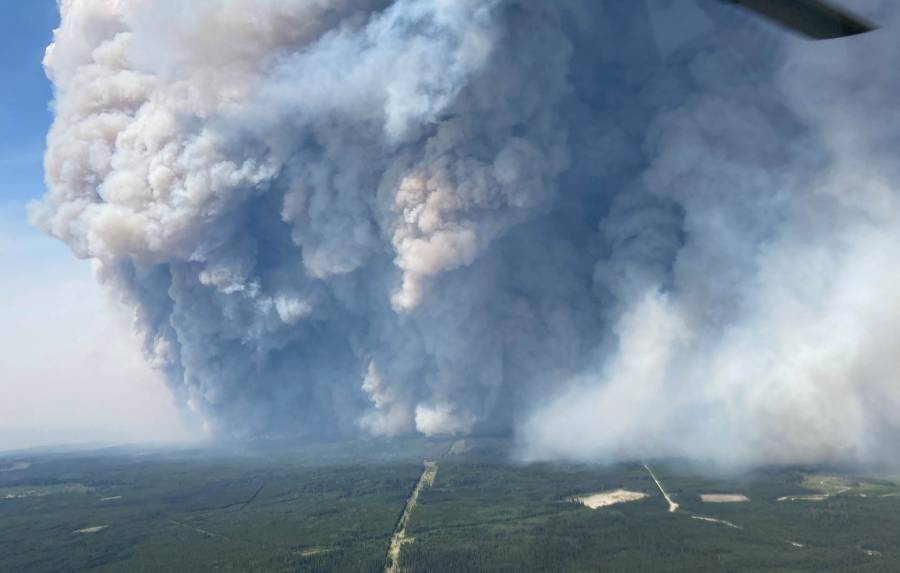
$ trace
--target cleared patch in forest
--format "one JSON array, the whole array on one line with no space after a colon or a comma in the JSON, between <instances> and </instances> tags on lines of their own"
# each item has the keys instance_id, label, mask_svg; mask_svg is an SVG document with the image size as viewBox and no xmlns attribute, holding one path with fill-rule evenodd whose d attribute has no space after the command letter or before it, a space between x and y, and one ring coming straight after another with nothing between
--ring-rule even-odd
<instances>
[{"instance_id":1,"label":"cleared patch in forest","mask_svg":"<svg viewBox=\"0 0 900 573\"><path fill-rule=\"evenodd\" d=\"M728 521L720 519L705 516L693 515L692 514L691 518L697 520L720 524L724 525L731 528L738 529L743 529L742 527Z\"/></svg>"},{"instance_id":2,"label":"cleared patch in forest","mask_svg":"<svg viewBox=\"0 0 900 573\"><path fill-rule=\"evenodd\" d=\"M87 534L96 533L105 529L109 527L108 525L102 525L98 526L92 526L76 530L73 532L76 533Z\"/></svg>"},{"instance_id":3,"label":"cleared patch in forest","mask_svg":"<svg viewBox=\"0 0 900 573\"><path fill-rule=\"evenodd\" d=\"M633 502L648 497L647 493L632 491L621 489L608 491L600 492L588 495L569 498L574 502L588 507L592 509L596 509L621 503Z\"/></svg>"},{"instance_id":4,"label":"cleared patch in forest","mask_svg":"<svg viewBox=\"0 0 900 573\"><path fill-rule=\"evenodd\" d=\"M777 498L777 501L824 501L829 496L822 494L818 495L811 495L789 496L784 496Z\"/></svg>"},{"instance_id":5,"label":"cleared patch in forest","mask_svg":"<svg viewBox=\"0 0 900 573\"><path fill-rule=\"evenodd\" d=\"M737 503L750 501L746 495L742 494L700 494L701 501L708 503Z\"/></svg>"},{"instance_id":6,"label":"cleared patch in forest","mask_svg":"<svg viewBox=\"0 0 900 573\"><path fill-rule=\"evenodd\" d=\"M50 495L61 494L86 493L94 490L92 488L79 483L63 483L43 486L15 486L0 488L0 500L5 499L18 499L34 497L41 497Z\"/></svg>"}]
</instances>

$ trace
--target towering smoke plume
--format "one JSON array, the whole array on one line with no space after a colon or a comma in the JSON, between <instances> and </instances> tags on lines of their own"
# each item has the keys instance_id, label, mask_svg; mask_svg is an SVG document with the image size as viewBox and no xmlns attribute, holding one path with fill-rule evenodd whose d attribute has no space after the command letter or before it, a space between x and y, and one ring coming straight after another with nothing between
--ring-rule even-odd
<instances>
[{"instance_id":1,"label":"towering smoke plume","mask_svg":"<svg viewBox=\"0 0 900 573\"><path fill-rule=\"evenodd\" d=\"M896 453L900 430L900 104L899 41L887 32L827 43L806 43L757 23L733 7L710 1L476 0L61 0L62 22L44 62L57 94L46 160L49 192L31 213L36 224L100 265L100 278L134 306L148 359L165 372L177 398L220 434L241 436L277 432L397 435L514 431L529 457L605 458L622 456L687 455L738 463L872 459ZM892 2L872 0L856 8L888 25L898 12Z\"/></svg>"}]
</instances>

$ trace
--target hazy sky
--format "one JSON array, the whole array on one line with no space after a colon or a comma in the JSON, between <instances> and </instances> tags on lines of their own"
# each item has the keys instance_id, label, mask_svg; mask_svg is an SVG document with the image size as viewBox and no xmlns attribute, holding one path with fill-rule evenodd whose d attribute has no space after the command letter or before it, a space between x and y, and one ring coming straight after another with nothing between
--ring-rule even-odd
<instances>
[{"instance_id":1,"label":"hazy sky","mask_svg":"<svg viewBox=\"0 0 900 573\"><path fill-rule=\"evenodd\" d=\"M4 269L0 284L0 424L0 450L37 445L103 440L120 442L167 439L184 435L166 388L141 358L124 311L116 312L93 279L89 262L75 260L66 246L41 234L27 223L26 204L44 193L42 161L46 132L52 118L48 105L53 95L40 63L59 19L55 0L5 1L0 26L0 73L4 78L4 89L0 90L0 218L0 268Z\"/></svg>"}]
</instances>

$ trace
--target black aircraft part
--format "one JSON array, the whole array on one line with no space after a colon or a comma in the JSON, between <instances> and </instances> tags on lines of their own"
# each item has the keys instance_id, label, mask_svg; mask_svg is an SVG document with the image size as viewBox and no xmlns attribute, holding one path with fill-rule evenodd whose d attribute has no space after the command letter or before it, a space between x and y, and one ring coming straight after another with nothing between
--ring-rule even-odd
<instances>
[{"instance_id":1,"label":"black aircraft part","mask_svg":"<svg viewBox=\"0 0 900 573\"><path fill-rule=\"evenodd\" d=\"M871 24L846 11L820 0L725 0L731 3L739 5L756 12L790 29L794 30L814 39L829 39L855 35L871 31L876 28Z\"/></svg>"}]
</instances>

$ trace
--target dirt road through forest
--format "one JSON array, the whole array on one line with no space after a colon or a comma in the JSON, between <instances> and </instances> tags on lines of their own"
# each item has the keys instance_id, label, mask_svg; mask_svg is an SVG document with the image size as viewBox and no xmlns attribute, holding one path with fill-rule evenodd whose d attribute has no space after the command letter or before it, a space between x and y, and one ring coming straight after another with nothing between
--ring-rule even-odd
<instances>
[{"instance_id":1,"label":"dirt road through forest","mask_svg":"<svg viewBox=\"0 0 900 573\"><path fill-rule=\"evenodd\" d=\"M424 487L432 485L436 475L438 467L436 462L425 461L424 464L424 469L415 487L407 501L406 505L399 521L398 522L391 540L385 569L385 573L400 573L399 560L401 549L403 544L409 541L406 537L406 527L417 502L419 494Z\"/></svg>"},{"instance_id":2,"label":"dirt road through forest","mask_svg":"<svg viewBox=\"0 0 900 573\"><path fill-rule=\"evenodd\" d=\"M645 469L646 469L656 484L661 493L669 504L669 512L674 512L678 509L679 505L671 499L661 484L647 464L644 464Z\"/></svg>"}]
</instances>

